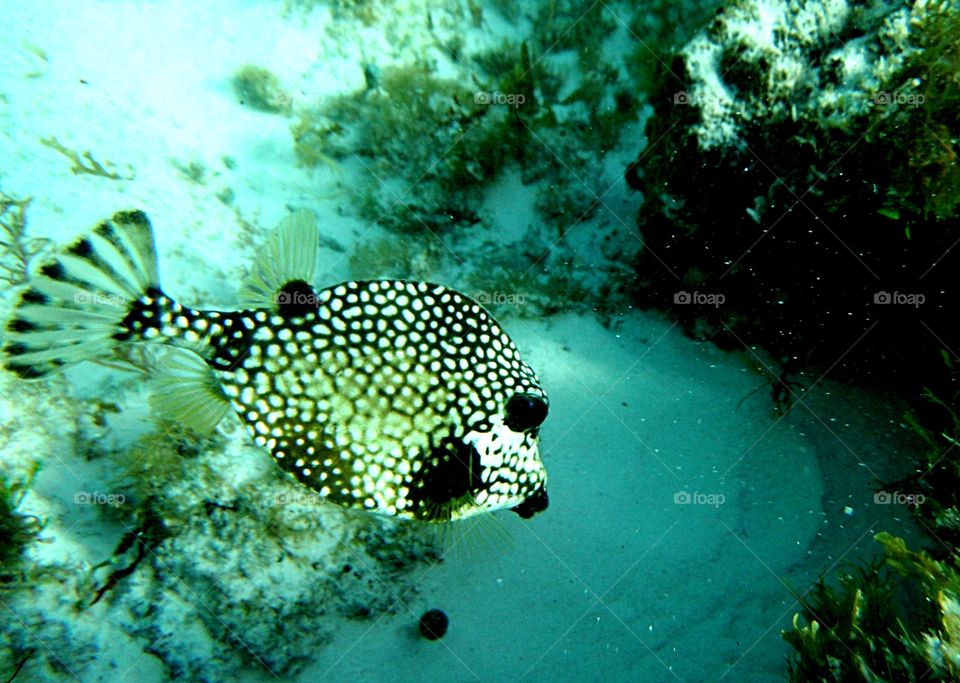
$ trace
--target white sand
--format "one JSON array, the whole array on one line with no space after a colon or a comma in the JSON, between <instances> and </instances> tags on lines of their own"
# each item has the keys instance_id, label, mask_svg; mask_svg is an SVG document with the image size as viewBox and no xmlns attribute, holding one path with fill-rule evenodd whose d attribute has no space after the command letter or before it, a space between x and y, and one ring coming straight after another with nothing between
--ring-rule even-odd
<instances>
[{"instance_id":1,"label":"white sand","mask_svg":"<svg viewBox=\"0 0 960 683\"><path fill-rule=\"evenodd\" d=\"M872 506L871 473L891 475L890 460L902 446L897 404L878 400L825 381L786 420L773 419L768 388L736 405L764 380L745 369L742 358L690 340L658 315L629 313L607 330L595 319L568 315L541 321L506 319L505 325L542 378L553 402L541 441L549 474L550 510L526 522L506 512L498 516L514 541L500 552L479 551L451 558L418 578L393 616L339 623L335 642L321 651L297 680L497 681L518 680L779 680L787 649L778 636L797 608L785 583L805 592L818 572L872 549L869 531L880 519L892 531L906 511ZM185 302L215 305L233 297L238 273L251 256L232 210L213 196L229 186L242 215L270 228L293 205L319 210L325 233L348 247L368 229L337 210L349 204L330 178L296 171L287 119L240 108L228 81L242 63L264 64L305 98L360 84L358 34L333 42L321 10L306 20L284 20L278 3L218 0L205 3L61 2L3 3L8 55L0 67L0 187L10 194L36 196L30 212L30 233L65 241L119 208L143 207L155 221L165 288ZM92 666L99 680L159 680L157 661L141 652L150 643L120 640ZM38 142L47 135L136 174L131 181L114 181L69 173L69 161ZM423 609L441 607L452 619L449 634L439 643L420 640L414 626ZM348 276L342 253L324 252L325 284ZM206 164L207 186L189 183L170 162ZM89 562L111 545L92 539ZM368 29L363 37L368 52L378 38ZM695 500L688 505L674 502L682 491ZM52 543L79 543L51 532ZM237 160L235 170L224 167L225 154ZM30 49L43 48L48 64ZM509 208L497 220L510 222Z\"/></svg>"}]
</instances>

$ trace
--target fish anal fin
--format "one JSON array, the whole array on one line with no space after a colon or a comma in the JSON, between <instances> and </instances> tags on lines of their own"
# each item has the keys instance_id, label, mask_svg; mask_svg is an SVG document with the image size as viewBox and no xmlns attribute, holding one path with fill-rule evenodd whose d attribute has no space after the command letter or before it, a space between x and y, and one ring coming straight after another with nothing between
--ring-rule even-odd
<instances>
[{"instance_id":1,"label":"fish anal fin","mask_svg":"<svg viewBox=\"0 0 960 683\"><path fill-rule=\"evenodd\" d=\"M159 419L186 426L202 435L211 434L230 409L230 403L213 371L201 357L185 349L171 348L166 350L157 362L155 371L150 381L150 404L155 416Z\"/></svg>"}]
</instances>

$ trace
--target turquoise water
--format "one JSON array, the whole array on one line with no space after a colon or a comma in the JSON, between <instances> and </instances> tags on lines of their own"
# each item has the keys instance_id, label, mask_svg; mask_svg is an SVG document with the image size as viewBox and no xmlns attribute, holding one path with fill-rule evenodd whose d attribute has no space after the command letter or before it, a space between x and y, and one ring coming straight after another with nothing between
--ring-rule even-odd
<instances>
[{"instance_id":1,"label":"turquoise water","mask_svg":"<svg viewBox=\"0 0 960 683\"><path fill-rule=\"evenodd\" d=\"M334 506L281 472L232 413L204 437L151 422L153 357L133 350L78 364L39 384L2 374L0 462L17 511L33 530L20 560L3 571L0 674L17 681L209 680L586 681L784 680L789 649L782 637L817 578L879 554L872 535L884 529L920 544L907 504L875 497L877 484L906 476L919 443L903 421L904 397L881 387L868 390L811 368L797 371L788 397L777 393L777 359L754 344L728 351L685 329L669 303L638 311L645 275L636 266L645 246L637 217L645 198L631 183L629 169L658 143L647 135L653 88L674 44L686 43L715 9L709 4L449 2L344 3L219 0L199 6L184 2L3 3L7 50L0 82L0 189L9 200L24 200L25 227L6 213L2 313L8 319L31 269L117 211L140 209L151 217L163 290L186 307L232 311L273 227L299 208L316 213L320 232L314 284L319 288L353 280L396 278L445 283L490 309L551 398L538 446L548 476L549 508L525 520L505 508L442 532L402 519ZM424 639L417 624L429 609L443 610L450 623L442 639Z\"/></svg>"}]
</instances>

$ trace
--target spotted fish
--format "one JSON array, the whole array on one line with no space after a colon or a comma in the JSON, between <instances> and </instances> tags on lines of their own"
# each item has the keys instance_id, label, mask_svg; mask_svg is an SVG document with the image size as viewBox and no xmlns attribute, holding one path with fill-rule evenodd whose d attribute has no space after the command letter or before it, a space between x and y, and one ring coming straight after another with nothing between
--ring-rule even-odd
<instances>
[{"instance_id":1,"label":"spotted fish","mask_svg":"<svg viewBox=\"0 0 960 683\"><path fill-rule=\"evenodd\" d=\"M161 357L152 404L159 416L211 432L232 408L248 428L255 443L271 453L277 465L329 501L342 506L432 522L450 521L508 507L526 518L547 508L546 475L538 450L539 429L548 413L548 397L509 337L479 303L443 285L403 280L350 281L317 291L312 286L318 242L317 220L308 210L292 214L269 238L240 296L251 308L232 312L190 309L178 304L160 289L152 228L144 212L120 212L62 250L36 272L6 327L3 350L6 368L25 378L39 377L130 343L159 343L169 348Z\"/></svg>"}]
</instances>

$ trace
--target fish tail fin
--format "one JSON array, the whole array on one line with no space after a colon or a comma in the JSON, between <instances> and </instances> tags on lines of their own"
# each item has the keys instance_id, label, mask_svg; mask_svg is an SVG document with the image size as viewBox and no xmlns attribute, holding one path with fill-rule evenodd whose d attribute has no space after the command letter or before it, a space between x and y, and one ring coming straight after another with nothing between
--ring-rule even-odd
<instances>
[{"instance_id":1,"label":"fish tail fin","mask_svg":"<svg viewBox=\"0 0 960 683\"><path fill-rule=\"evenodd\" d=\"M146 215L140 211L124 211L101 223L91 232L58 251L54 258L40 267L21 296L3 333L2 361L7 369L25 378L43 377L73 364L108 353L121 341L134 341L139 331L126 327L125 320L138 301L147 293L159 294L157 261L152 228Z\"/></svg>"}]
</instances>

